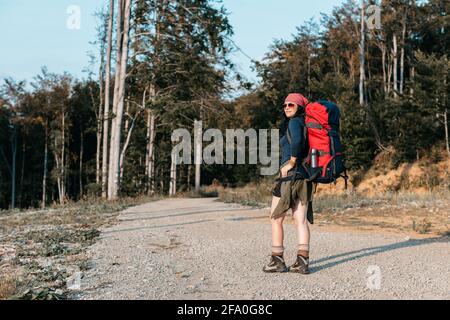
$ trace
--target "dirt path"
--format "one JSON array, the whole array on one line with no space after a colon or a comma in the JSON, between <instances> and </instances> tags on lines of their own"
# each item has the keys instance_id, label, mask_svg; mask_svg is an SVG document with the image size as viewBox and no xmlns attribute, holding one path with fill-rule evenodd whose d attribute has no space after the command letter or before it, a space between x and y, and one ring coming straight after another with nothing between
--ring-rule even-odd
<instances>
[{"instance_id":1,"label":"dirt path","mask_svg":"<svg viewBox=\"0 0 450 320\"><path fill-rule=\"evenodd\" d=\"M158 201L128 209L120 215L120 223L103 231L101 239L89 249L93 267L83 275L81 285L82 293L75 298L84 299L385 299L435 298L450 299L450 241L448 237L437 237L425 239L410 239L403 235L391 235L364 233L328 232L313 226L311 274L307 276L295 274L265 274L260 269L268 261L270 250L270 226L267 219L268 209L254 209L234 204L225 204L214 198L192 199L173 198ZM293 226L286 225L286 263L291 264L295 256L296 241Z\"/></svg>"}]
</instances>

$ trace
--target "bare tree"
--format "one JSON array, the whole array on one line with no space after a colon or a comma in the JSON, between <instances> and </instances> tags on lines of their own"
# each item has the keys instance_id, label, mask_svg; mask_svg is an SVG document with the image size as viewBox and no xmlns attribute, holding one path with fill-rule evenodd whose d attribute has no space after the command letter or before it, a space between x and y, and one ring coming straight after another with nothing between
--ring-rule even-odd
<instances>
[{"instance_id":1,"label":"bare tree","mask_svg":"<svg viewBox=\"0 0 450 320\"><path fill-rule=\"evenodd\" d=\"M80 199L83 198L83 184L82 180L83 174L83 160L84 144L84 140L83 127L84 126L80 125L80 144L79 167L79 182L80 196L79 194ZM98 173L98 172L99 171L95 172ZM96 178L98 177L97 175Z\"/></svg>"},{"instance_id":2,"label":"bare tree","mask_svg":"<svg viewBox=\"0 0 450 320\"><path fill-rule=\"evenodd\" d=\"M177 155L173 152L172 151L171 158L170 178L169 189L169 196L172 196L176 194L177 173L176 163Z\"/></svg>"},{"instance_id":3,"label":"bare tree","mask_svg":"<svg viewBox=\"0 0 450 320\"><path fill-rule=\"evenodd\" d=\"M154 155L155 145L154 147L155 141L156 131L155 129L156 117L151 109L147 109L147 141L146 164L146 174L148 181L148 188L147 190L148 194L153 194L155 190L154 189L154 182L153 184L154 176Z\"/></svg>"},{"instance_id":4,"label":"bare tree","mask_svg":"<svg viewBox=\"0 0 450 320\"><path fill-rule=\"evenodd\" d=\"M405 62L404 64L405 56L406 36L406 28L407 20L406 22L407 16L407 8L405 8L405 11L403 15L402 24L402 38L400 60L400 79L399 90L400 94L403 94L404 80L404 70Z\"/></svg>"},{"instance_id":5,"label":"bare tree","mask_svg":"<svg viewBox=\"0 0 450 320\"><path fill-rule=\"evenodd\" d=\"M112 122L112 130L110 150L108 193L108 199L112 200L118 198L119 184L119 169L120 153L121 131L124 105L126 72L127 68L128 55L129 37L131 13L131 0L119 0L120 13L118 17L118 28L121 32L118 33L118 43L121 47L121 50L118 49L117 63L119 67L116 71L116 80L113 104L113 110L115 110L115 116Z\"/></svg>"},{"instance_id":6,"label":"bare tree","mask_svg":"<svg viewBox=\"0 0 450 320\"><path fill-rule=\"evenodd\" d=\"M450 143L449 138L448 117L448 106L447 102L448 84L447 86L448 81L449 65L447 56L444 57L445 64L444 81L444 86L442 103L444 111L443 113L444 123L445 138L446 146L446 150L449 157L450 157Z\"/></svg>"},{"instance_id":7,"label":"bare tree","mask_svg":"<svg viewBox=\"0 0 450 320\"><path fill-rule=\"evenodd\" d=\"M103 140L102 163L102 197L106 199L107 193L107 186L108 164L108 139L109 135L110 107L110 95L111 63L112 41L112 34L114 14L114 0L110 0L109 7L108 23L107 40L106 57L105 66L105 74L104 105L103 134Z\"/></svg>"},{"instance_id":8,"label":"bare tree","mask_svg":"<svg viewBox=\"0 0 450 320\"><path fill-rule=\"evenodd\" d=\"M365 70L365 2L366 1L362 0L361 13L361 26L360 37L361 35L360 42L360 72L359 93L359 102L361 106L363 106L365 101L364 96L364 92Z\"/></svg>"},{"instance_id":9,"label":"bare tree","mask_svg":"<svg viewBox=\"0 0 450 320\"><path fill-rule=\"evenodd\" d=\"M375 44L381 52L382 70L383 86L383 90L386 95L388 91L387 79L387 75L386 62L387 55L386 36L384 30L378 30L374 28L369 30L372 38L375 39Z\"/></svg>"},{"instance_id":10,"label":"bare tree","mask_svg":"<svg viewBox=\"0 0 450 320\"><path fill-rule=\"evenodd\" d=\"M55 160L55 164L57 184L58 190L59 200L60 204L64 204L65 199L66 195L65 188L65 149L66 121L66 116L65 107L63 104L61 107L61 124L60 131L54 131L54 145L53 152Z\"/></svg>"},{"instance_id":11,"label":"bare tree","mask_svg":"<svg viewBox=\"0 0 450 320\"><path fill-rule=\"evenodd\" d=\"M398 95L398 51L397 40L397 36L394 32L393 37L393 47L392 51L393 67L393 87L394 97L397 97Z\"/></svg>"},{"instance_id":12,"label":"bare tree","mask_svg":"<svg viewBox=\"0 0 450 320\"><path fill-rule=\"evenodd\" d=\"M138 104L138 109L132 117L129 114L129 106L132 101L127 101L127 119L125 127L126 137L122 150L120 154L119 164L120 176L120 181L122 180L124 168L124 162L126 151L127 151L136 121L139 117L145 110L146 106L146 91L144 91L141 105Z\"/></svg>"},{"instance_id":13,"label":"bare tree","mask_svg":"<svg viewBox=\"0 0 450 320\"><path fill-rule=\"evenodd\" d=\"M44 169L42 183L42 200L41 207L45 209L47 198L47 192L46 194L47 189L47 185L48 165L48 152L49 128L48 119L46 119L44 125L45 144L44 149Z\"/></svg>"},{"instance_id":14,"label":"bare tree","mask_svg":"<svg viewBox=\"0 0 450 320\"><path fill-rule=\"evenodd\" d=\"M123 17L124 7L123 9L124 0L118 0L118 9L116 25L116 60L115 75L113 97L111 124L110 143L109 147L108 170L108 177L107 181L108 185L107 190L107 195L108 199L112 199L111 193L112 193L114 174L112 168L113 155L115 151L112 143L115 139L115 130L116 128L114 124L117 111L117 104L119 88L120 74L119 69L120 71L121 56L123 40Z\"/></svg>"},{"instance_id":15,"label":"bare tree","mask_svg":"<svg viewBox=\"0 0 450 320\"><path fill-rule=\"evenodd\" d=\"M448 109L446 108L443 114L444 122L445 137L446 143L446 148L448 156L450 157L450 144L449 137L448 120Z\"/></svg>"}]
</instances>

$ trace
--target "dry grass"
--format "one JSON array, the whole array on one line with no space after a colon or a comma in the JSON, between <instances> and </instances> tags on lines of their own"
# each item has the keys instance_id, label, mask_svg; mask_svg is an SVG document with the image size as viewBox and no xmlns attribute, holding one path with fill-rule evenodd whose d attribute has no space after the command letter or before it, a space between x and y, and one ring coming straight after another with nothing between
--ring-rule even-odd
<instances>
[{"instance_id":1,"label":"dry grass","mask_svg":"<svg viewBox=\"0 0 450 320\"><path fill-rule=\"evenodd\" d=\"M217 186L210 186L204 188L204 192L212 193L216 193L219 199L224 202L229 203L239 203L244 205L255 206L266 206L270 204L272 196L271 195L272 181L267 178L257 183L256 182L250 183L244 187L236 188L225 188L219 185Z\"/></svg>"},{"instance_id":2,"label":"dry grass","mask_svg":"<svg viewBox=\"0 0 450 320\"><path fill-rule=\"evenodd\" d=\"M436 190L443 191L448 191L450 188L450 159L446 153L444 148L436 148L432 150L430 154L412 163L403 163L395 167L392 162L394 158L395 150L389 147L388 149L378 154L374 161L373 166L366 172L360 175L357 186L355 187L358 192L366 194L372 194L378 192L387 192L391 191L398 192L405 192L412 191L416 193L428 193Z\"/></svg>"},{"instance_id":3,"label":"dry grass","mask_svg":"<svg viewBox=\"0 0 450 320\"><path fill-rule=\"evenodd\" d=\"M2 300L6 299L11 296L16 292L17 288L16 279L17 279L17 275L13 273L6 273L6 272L0 275L0 300Z\"/></svg>"},{"instance_id":4,"label":"dry grass","mask_svg":"<svg viewBox=\"0 0 450 320\"><path fill-rule=\"evenodd\" d=\"M136 205L160 199L156 196L151 197L127 198L114 202L86 200L75 203L69 203L64 206L54 206L45 210L7 211L0 212L0 299L65 299L69 293L66 289L66 279L76 272L85 270L89 268L89 262L87 257L84 253L87 247L96 241L100 233L99 228L103 226L115 223L118 213L129 206Z\"/></svg>"},{"instance_id":5,"label":"dry grass","mask_svg":"<svg viewBox=\"0 0 450 320\"><path fill-rule=\"evenodd\" d=\"M450 231L450 191L421 192L417 193L411 191L401 192L394 192L374 193L367 195L355 192L337 193L328 193L330 186L319 186L322 190L315 195L314 206L316 224L320 226L335 226L355 228L361 230L382 230L395 232L400 231L406 233L447 235ZM208 187L209 192L216 191L222 201L238 203L246 205L268 207L271 202L271 186L270 179L258 184L250 184L244 187L235 189L219 187Z\"/></svg>"},{"instance_id":6,"label":"dry grass","mask_svg":"<svg viewBox=\"0 0 450 320\"><path fill-rule=\"evenodd\" d=\"M450 198L449 193L443 194L432 193L415 195L411 193L403 194L389 194L382 196L367 198L364 197L350 198L345 199L343 206L331 199L320 198L315 205L317 216L318 225L331 226L352 227L361 230L380 230L398 233L415 234L446 235L450 230ZM350 203L345 204L346 200Z\"/></svg>"}]
</instances>

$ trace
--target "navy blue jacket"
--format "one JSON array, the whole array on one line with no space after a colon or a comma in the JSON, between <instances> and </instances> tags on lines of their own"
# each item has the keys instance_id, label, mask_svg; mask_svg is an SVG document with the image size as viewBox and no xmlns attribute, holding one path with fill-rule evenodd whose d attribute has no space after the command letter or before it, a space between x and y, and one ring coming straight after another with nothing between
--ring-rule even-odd
<instances>
[{"instance_id":1,"label":"navy blue jacket","mask_svg":"<svg viewBox=\"0 0 450 320\"><path fill-rule=\"evenodd\" d=\"M281 160L280 166L286 162L290 160L291 156L297 157L297 167L299 167L303 159L307 156L308 152L308 148L305 140L304 133L305 122L304 117L296 117L289 120L288 126L290 134L291 140L290 144L287 136L287 132L284 132L282 137L280 138Z\"/></svg>"}]
</instances>

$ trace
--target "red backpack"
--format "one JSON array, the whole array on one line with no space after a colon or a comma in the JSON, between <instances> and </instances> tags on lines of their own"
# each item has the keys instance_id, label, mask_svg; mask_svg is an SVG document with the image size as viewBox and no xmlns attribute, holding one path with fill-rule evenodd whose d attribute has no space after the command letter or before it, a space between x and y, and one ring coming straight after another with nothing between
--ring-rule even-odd
<instances>
[{"instance_id":1,"label":"red backpack","mask_svg":"<svg viewBox=\"0 0 450 320\"><path fill-rule=\"evenodd\" d=\"M347 178L346 169L344 165L342 147L340 139L340 111L336 104L328 101L321 100L317 102L309 103L305 108L305 123L306 125L304 135L309 146L308 156L302 162L302 170L298 170L303 177L307 180L326 184L334 182L341 177L345 179L345 188L347 188ZM290 142L290 134L288 131L288 138Z\"/></svg>"}]
</instances>

